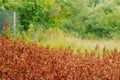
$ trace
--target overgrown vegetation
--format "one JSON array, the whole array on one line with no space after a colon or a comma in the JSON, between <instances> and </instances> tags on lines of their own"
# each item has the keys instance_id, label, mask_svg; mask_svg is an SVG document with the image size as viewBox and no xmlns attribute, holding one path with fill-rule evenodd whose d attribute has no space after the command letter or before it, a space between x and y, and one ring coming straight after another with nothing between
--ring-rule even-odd
<instances>
[{"instance_id":1,"label":"overgrown vegetation","mask_svg":"<svg viewBox=\"0 0 120 80\"><path fill-rule=\"evenodd\" d=\"M23 41L19 41L11 42L10 37L0 37L0 79L9 80L84 80L88 79L93 80L119 80L120 78L120 52L115 49L111 51L110 51L105 48L102 51L102 57L98 52L99 46L96 46L93 51L89 52L91 53L90 55L86 49L83 53L80 48L79 50L78 48L77 53L80 53L76 55L73 55L73 52L71 48L70 47L66 48L60 47L62 48L55 49L57 48L51 48L48 46L45 47L41 46L37 46L37 45L32 43L28 44L27 44ZM4 45L2 44L3 40L3 38L4 38Z\"/></svg>"},{"instance_id":2,"label":"overgrown vegetation","mask_svg":"<svg viewBox=\"0 0 120 80\"><path fill-rule=\"evenodd\" d=\"M6 17L0 13L1 22L3 26L3 30L0 25L1 32L0 39L0 79L7 80L37 80L85 80L89 79L92 80L120 80L120 44L119 40L120 36L120 16L119 18L120 13L119 9L120 9L120 0L16 0L18 1L12 0L0 0L0 8L3 9L17 12L19 16L19 24L17 24L16 28L11 28L13 27L8 24L12 20L10 15L10 18L8 13ZM9 18L8 22L2 23ZM98 39L96 40L93 39Z\"/></svg>"},{"instance_id":3,"label":"overgrown vegetation","mask_svg":"<svg viewBox=\"0 0 120 80\"><path fill-rule=\"evenodd\" d=\"M119 32L120 34L120 26L119 28L120 22L120 16L119 18L120 12L120 1L118 0L76 0L16 0L18 1L10 0L1 0L0 3L0 7L3 9L5 9L17 12L18 13L19 13L21 26L20 27L18 30L30 35L31 33L30 29L31 30L33 30L33 33L38 32L39 29L41 29L41 26L37 26L41 24L43 29L47 30L50 28L58 28L64 31L65 32L71 33L73 35L81 38L90 39L119 39L120 37ZM32 25L33 25L33 27L29 27ZM42 38L41 36L38 37ZM36 33L35 35L37 35Z\"/></svg>"}]
</instances>

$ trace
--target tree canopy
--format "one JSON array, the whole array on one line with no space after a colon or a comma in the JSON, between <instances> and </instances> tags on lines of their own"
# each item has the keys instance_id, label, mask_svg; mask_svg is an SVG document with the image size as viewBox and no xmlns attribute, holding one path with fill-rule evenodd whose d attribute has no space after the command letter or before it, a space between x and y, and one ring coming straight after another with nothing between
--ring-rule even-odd
<instances>
[{"instance_id":1,"label":"tree canopy","mask_svg":"<svg viewBox=\"0 0 120 80\"><path fill-rule=\"evenodd\" d=\"M120 38L120 34L119 36L120 30L120 16L119 18L120 12L120 1L118 0L16 0L18 1L12 0L1 0L0 3L0 5L1 9L5 9L17 12L18 13L20 17L20 22L22 26L23 24L23 30L28 30L31 23L35 25L37 24L42 25L45 29L49 29L51 27L57 27L61 29L72 33L73 32L77 34L79 36L77 37L86 38L90 38L94 39L105 38L111 39L116 38ZM39 27L38 25L37 27Z\"/></svg>"}]
</instances>

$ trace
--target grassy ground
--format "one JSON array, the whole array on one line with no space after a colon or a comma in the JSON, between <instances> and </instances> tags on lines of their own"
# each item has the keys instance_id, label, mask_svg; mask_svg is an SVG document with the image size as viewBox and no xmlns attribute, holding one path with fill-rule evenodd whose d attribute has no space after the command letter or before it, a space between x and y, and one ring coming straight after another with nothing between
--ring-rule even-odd
<instances>
[{"instance_id":1,"label":"grassy ground","mask_svg":"<svg viewBox=\"0 0 120 80\"><path fill-rule=\"evenodd\" d=\"M32 32L31 34L31 30L26 33L25 32L19 33L17 35L18 38L22 38L21 37L25 38L27 42L33 41L40 45L45 45L43 46L50 45L50 47L54 47L57 48L62 46L63 47L71 47L74 51L75 52L78 50L76 49L81 49L83 52L86 48L90 53L90 51L95 49L97 43L99 46L99 48L101 52L103 48L106 47L106 49L111 50L115 48L119 50L120 50L120 41L116 40L85 40L78 38L74 38L76 37L69 35L71 34L66 33L59 29L55 28L51 28L47 30L44 30L41 28L37 30L38 31L34 33L34 37L33 34Z\"/></svg>"},{"instance_id":2,"label":"grassy ground","mask_svg":"<svg viewBox=\"0 0 120 80\"><path fill-rule=\"evenodd\" d=\"M52 47L57 47L55 48L63 46L66 47L71 47L74 51L75 52L78 50L76 49L81 49L83 52L85 49L89 52L92 52L90 51L95 50L96 45L100 46L99 47L99 49L100 53L103 49L104 48L105 48L110 51L111 50L115 49L120 50L120 44L119 46L120 42L120 41L112 40L85 40L77 38L71 37L66 37L62 38L59 38L49 39L45 41L40 42L39 44L46 45L50 45Z\"/></svg>"}]
</instances>

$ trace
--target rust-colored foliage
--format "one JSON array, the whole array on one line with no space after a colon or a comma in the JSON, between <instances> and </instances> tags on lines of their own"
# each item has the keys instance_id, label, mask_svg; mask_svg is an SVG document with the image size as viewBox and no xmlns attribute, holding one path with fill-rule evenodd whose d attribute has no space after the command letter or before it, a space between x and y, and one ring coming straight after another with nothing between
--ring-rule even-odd
<instances>
[{"instance_id":1,"label":"rust-colored foliage","mask_svg":"<svg viewBox=\"0 0 120 80\"><path fill-rule=\"evenodd\" d=\"M2 46L0 45L0 80L120 80L120 52L115 49L108 54L108 52L104 50L103 51L103 56L102 58L98 57L95 56L96 51L92 51L90 55L88 54L83 54L88 51L86 51L83 53L79 50L78 49L79 54L78 55L74 55L73 56L72 51L70 48L66 49L62 47L58 49L53 48L49 48L49 46L46 47L38 46L35 44L29 43L31 44L27 44L23 41L21 41L11 42L8 36L6 39L5 37L5 42L4 46ZM0 43L1 45L1 36L0 38ZM105 51L105 55L104 53Z\"/></svg>"},{"instance_id":2,"label":"rust-colored foliage","mask_svg":"<svg viewBox=\"0 0 120 80\"><path fill-rule=\"evenodd\" d=\"M5 34L8 27L8 23L6 22L5 21L3 29L3 34L2 32L3 36Z\"/></svg>"}]
</instances>

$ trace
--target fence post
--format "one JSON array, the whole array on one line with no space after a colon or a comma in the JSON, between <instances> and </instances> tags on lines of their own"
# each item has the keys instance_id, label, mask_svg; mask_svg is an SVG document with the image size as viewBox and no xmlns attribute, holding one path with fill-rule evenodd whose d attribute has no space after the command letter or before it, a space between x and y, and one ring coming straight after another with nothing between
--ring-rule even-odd
<instances>
[{"instance_id":1,"label":"fence post","mask_svg":"<svg viewBox=\"0 0 120 80\"><path fill-rule=\"evenodd\" d=\"M12 21L14 21L13 25L14 29L14 37L16 34L15 33L16 29L15 31L16 23L16 13L14 11L14 20Z\"/></svg>"}]
</instances>

